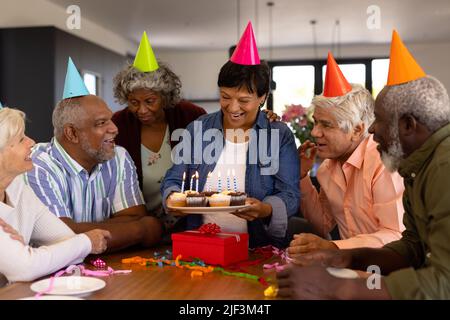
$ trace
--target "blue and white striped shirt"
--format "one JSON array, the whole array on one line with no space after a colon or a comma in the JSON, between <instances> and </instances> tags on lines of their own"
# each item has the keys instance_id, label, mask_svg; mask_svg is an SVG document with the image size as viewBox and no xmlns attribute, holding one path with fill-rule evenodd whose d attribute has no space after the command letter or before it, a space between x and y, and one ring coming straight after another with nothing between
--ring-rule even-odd
<instances>
[{"instance_id":1,"label":"blue and white striped shirt","mask_svg":"<svg viewBox=\"0 0 450 320\"><path fill-rule=\"evenodd\" d=\"M54 137L51 142L37 144L33 150L32 157L34 168L24 175L25 181L33 190L38 197L56 216L72 218L76 222L99 222L109 218L113 214L127 208L145 204L139 187L135 164L126 150L119 146L115 146L115 155L113 159L97 165L90 174L66 152Z\"/></svg>"}]
</instances>

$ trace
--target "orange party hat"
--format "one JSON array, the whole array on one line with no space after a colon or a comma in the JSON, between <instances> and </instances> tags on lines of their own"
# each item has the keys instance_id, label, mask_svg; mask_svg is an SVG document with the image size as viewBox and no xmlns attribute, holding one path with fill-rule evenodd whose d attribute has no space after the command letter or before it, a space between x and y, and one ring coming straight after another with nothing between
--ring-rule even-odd
<instances>
[{"instance_id":1,"label":"orange party hat","mask_svg":"<svg viewBox=\"0 0 450 320\"><path fill-rule=\"evenodd\" d=\"M387 84L389 86L396 85L412 81L427 76L423 70L415 60L411 54L403 43L398 33L394 30L393 32L390 53L390 60L388 77Z\"/></svg>"},{"instance_id":2,"label":"orange party hat","mask_svg":"<svg viewBox=\"0 0 450 320\"><path fill-rule=\"evenodd\" d=\"M327 65L323 95L323 96L328 97L333 97L342 96L351 91L352 89L351 85L347 81L331 53L329 51L327 61Z\"/></svg>"}]
</instances>

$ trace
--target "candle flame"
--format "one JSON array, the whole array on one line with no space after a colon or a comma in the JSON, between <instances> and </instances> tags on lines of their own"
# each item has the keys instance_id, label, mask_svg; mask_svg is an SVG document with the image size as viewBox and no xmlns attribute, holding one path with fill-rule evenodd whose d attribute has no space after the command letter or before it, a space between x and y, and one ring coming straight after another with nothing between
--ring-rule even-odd
<instances>
[{"instance_id":1,"label":"candle flame","mask_svg":"<svg viewBox=\"0 0 450 320\"><path fill-rule=\"evenodd\" d=\"M198 180L199 176L198 171L195 172L195 176Z\"/></svg>"},{"instance_id":2,"label":"candle flame","mask_svg":"<svg viewBox=\"0 0 450 320\"><path fill-rule=\"evenodd\" d=\"M186 179L186 172L183 173L183 179L182 177L183 181Z\"/></svg>"}]
</instances>

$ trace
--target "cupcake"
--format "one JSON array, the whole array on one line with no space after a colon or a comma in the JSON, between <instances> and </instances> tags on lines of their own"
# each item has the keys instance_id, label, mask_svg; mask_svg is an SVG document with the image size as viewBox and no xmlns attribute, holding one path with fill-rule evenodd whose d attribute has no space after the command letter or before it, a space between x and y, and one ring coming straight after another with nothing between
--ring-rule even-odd
<instances>
[{"instance_id":1,"label":"cupcake","mask_svg":"<svg viewBox=\"0 0 450 320\"><path fill-rule=\"evenodd\" d=\"M247 197L246 193L242 192L230 192L229 194L231 197L230 206L237 206L244 205L247 198Z\"/></svg>"},{"instance_id":2,"label":"cupcake","mask_svg":"<svg viewBox=\"0 0 450 320\"><path fill-rule=\"evenodd\" d=\"M221 193L216 193L209 197L209 203L210 207L225 207L230 205L231 197L231 196Z\"/></svg>"},{"instance_id":3,"label":"cupcake","mask_svg":"<svg viewBox=\"0 0 450 320\"><path fill-rule=\"evenodd\" d=\"M201 195L205 196L207 200L207 205L205 206L209 206L209 200L212 195L217 194L217 192L215 191L204 191L200 193Z\"/></svg>"},{"instance_id":4,"label":"cupcake","mask_svg":"<svg viewBox=\"0 0 450 320\"><path fill-rule=\"evenodd\" d=\"M169 195L167 203L169 207L185 207L186 205L186 194L178 192L175 192Z\"/></svg>"},{"instance_id":5,"label":"cupcake","mask_svg":"<svg viewBox=\"0 0 450 320\"><path fill-rule=\"evenodd\" d=\"M217 193L216 191L204 191L199 194L203 195L208 198Z\"/></svg>"},{"instance_id":6,"label":"cupcake","mask_svg":"<svg viewBox=\"0 0 450 320\"><path fill-rule=\"evenodd\" d=\"M186 195L186 201L187 207L206 207L208 202L206 197L203 195L197 192L191 192Z\"/></svg>"}]
</instances>

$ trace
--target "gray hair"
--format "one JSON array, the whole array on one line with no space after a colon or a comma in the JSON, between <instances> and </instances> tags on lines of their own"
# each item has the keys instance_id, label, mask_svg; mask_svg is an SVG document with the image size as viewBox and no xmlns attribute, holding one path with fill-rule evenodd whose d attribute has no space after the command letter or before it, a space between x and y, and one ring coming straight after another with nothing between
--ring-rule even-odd
<instances>
[{"instance_id":1,"label":"gray hair","mask_svg":"<svg viewBox=\"0 0 450 320\"><path fill-rule=\"evenodd\" d=\"M344 132L348 132L354 128L354 127L362 122L365 124L363 135L364 137L368 135L368 129L374 120L374 99L367 89L358 84L351 84L352 90L343 96L333 97L326 97L322 95L318 95L313 98L311 108L328 108L332 107L332 112L336 118L338 125Z\"/></svg>"},{"instance_id":2,"label":"gray hair","mask_svg":"<svg viewBox=\"0 0 450 320\"><path fill-rule=\"evenodd\" d=\"M129 94L138 89L146 89L161 93L163 101L163 107L171 107L176 105L180 100L181 81L177 75L171 71L167 65L159 61L158 60L159 67L157 70L150 72L142 72L138 69L134 68L132 64L128 65L115 76L113 80L113 84L114 96L120 104L127 104Z\"/></svg>"},{"instance_id":3,"label":"gray hair","mask_svg":"<svg viewBox=\"0 0 450 320\"><path fill-rule=\"evenodd\" d=\"M19 110L6 107L0 109L0 150L2 150L8 143L12 139L16 137L24 134L25 130L25 113Z\"/></svg>"},{"instance_id":4,"label":"gray hair","mask_svg":"<svg viewBox=\"0 0 450 320\"><path fill-rule=\"evenodd\" d=\"M408 114L412 115L430 131L434 132L450 122L450 106L449 97L447 91L441 82L432 76L428 76L402 84L389 87L383 99L382 103L386 111L393 114L392 121L397 122L403 115Z\"/></svg>"},{"instance_id":5,"label":"gray hair","mask_svg":"<svg viewBox=\"0 0 450 320\"><path fill-rule=\"evenodd\" d=\"M81 101L77 98L68 98L70 99L65 99L58 102L54 109L52 117L52 122L54 129L54 136L57 138L62 138L64 131L64 126L69 123L75 126L83 122L86 115L85 109L81 108Z\"/></svg>"}]
</instances>

